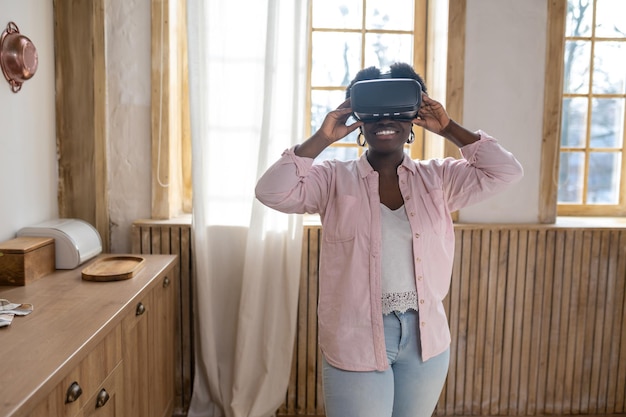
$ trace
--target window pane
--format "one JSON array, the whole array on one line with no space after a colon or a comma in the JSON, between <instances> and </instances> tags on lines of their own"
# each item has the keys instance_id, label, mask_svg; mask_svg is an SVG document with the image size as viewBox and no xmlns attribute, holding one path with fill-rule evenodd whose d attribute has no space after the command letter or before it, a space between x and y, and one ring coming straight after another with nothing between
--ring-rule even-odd
<instances>
[{"instance_id":1,"label":"window pane","mask_svg":"<svg viewBox=\"0 0 626 417\"><path fill-rule=\"evenodd\" d=\"M312 0L312 28L352 29L360 29L362 20L362 0Z\"/></svg>"},{"instance_id":2,"label":"window pane","mask_svg":"<svg viewBox=\"0 0 626 417\"><path fill-rule=\"evenodd\" d=\"M331 111L337 108L345 99L345 92L335 90L331 91L319 90L313 90L311 93L311 134L315 133L320 127L326 115ZM356 143L356 138L358 134L358 129L339 141L345 143ZM354 119L350 118L347 123L348 124L354 123Z\"/></svg>"},{"instance_id":3,"label":"window pane","mask_svg":"<svg viewBox=\"0 0 626 417\"><path fill-rule=\"evenodd\" d=\"M589 165L589 173L587 199L587 204L617 204L619 201L619 193L621 165L621 153L594 152L590 154Z\"/></svg>"},{"instance_id":4,"label":"window pane","mask_svg":"<svg viewBox=\"0 0 626 417\"><path fill-rule=\"evenodd\" d=\"M365 67L374 66L383 69L395 62L401 62L412 63L413 36L408 34L380 34L368 33L365 38L366 42L365 49Z\"/></svg>"},{"instance_id":5,"label":"window pane","mask_svg":"<svg viewBox=\"0 0 626 417\"><path fill-rule=\"evenodd\" d=\"M624 112L624 99L593 99L592 104L591 131L590 146L596 148L621 148L623 140Z\"/></svg>"},{"instance_id":6,"label":"window pane","mask_svg":"<svg viewBox=\"0 0 626 417\"><path fill-rule=\"evenodd\" d=\"M567 9L566 36L570 37L587 36L591 36L592 15L593 11L592 8L593 0L569 0L568 3Z\"/></svg>"},{"instance_id":7,"label":"window pane","mask_svg":"<svg viewBox=\"0 0 626 417\"><path fill-rule=\"evenodd\" d=\"M580 152L561 152L560 157L559 175L558 198L558 203L566 203L581 204L582 200L584 171L584 153Z\"/></svg>"},{"instance_id":8,"label":"window pane","mask_svg":"<svg viewBox=\"0 0 626 417\"><path fill-rule=\"evenodd\" d=\"M414 0L368 0L366 8L366 29L404 30L413 31Z\"/></svg>"},{"instance_id":9,"label":"window pane","mask_svg":"<svg viewBox=\"0 0 626 417\"><path fill-rule=\"evenodd\" d=\"M360 69L361 63L361 35L359 34L336 32L317 32L312 34L312 46L313 44L311 82L313 87L320 86L347 86Z\"/></svg>"},{"instance_id":10,"label":"window pane","mask_svg":"<svg viewBox=\"0 0 626 417\"><path fill-rule=\"evenodd\" d=\"M591 46L590 42L576 41L566 41L565 48L564 73L564 93L580 93L584 94L588 92L589 86L589 71Z\"/></svg>"},{"instance_id":11,"label":"window pane","mask_svg":"<svg viewBox=\"0 0 626 417\"><path fill-rule=\"evenodd\" d=\"M587 104L588 100L585 98L564 98L563 101L562 118L561 145L563 147L573 147L580 148L585 146L586 131L587 125Z\"/></svg>"},{"instance_id":12,"label":"window pane","mask_svg":"<svg viewBox=\"0 0 626 417\"><path fill-rule=\"evenodd\" d=\"M624 38L626 31L626 24L624 21L624 17L626 13L626 2L623 0L597 0L596 11L596 30L595 35L599 37Z\"/></svg>"},{"instance_id":13,"label":"window pane","mask_svg":"<svg viewBox=\"0 0 626 417\"><path fill-rule=\"evenodd\" d=\"M597 94L622 94L626 91L625 88L626 83L625 81L626 75L624 69L626 66L626 43L622 42L596 42L595 46L594 55L593 92Z\"/></svg>"}]
</instances>

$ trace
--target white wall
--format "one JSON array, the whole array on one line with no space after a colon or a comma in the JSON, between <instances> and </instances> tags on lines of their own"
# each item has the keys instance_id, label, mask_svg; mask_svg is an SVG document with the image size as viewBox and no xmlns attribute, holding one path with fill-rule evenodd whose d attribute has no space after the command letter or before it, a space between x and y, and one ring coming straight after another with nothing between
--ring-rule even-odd
<instances>
[{"instance_id":1,"label":"white wall","mask_svg":"<svg viewBox=\"0 0 626 417\"><path fill-rule=\"evenodd\" d=\"M522 181L499 195L482 203L462 210L458 219L463 222L538 222L539 165L541 152L542 135L547 13L547 0L468 0L467 9L466 55L464 109L464 124L471 129L482 129L496 138L517 157L524 167L525 175Z\"/></svg>"},{"instance_id":2,"label":"white wall","mask_svg":"<svg viewBox=\"0 0 626 417\"><path fill-rule=\"evenodd\" d=\"M524 164L526 175L522 181L504 194L461 212L460 220L467 222L537 222L537 217L545 61L545 47L547 0L468 0L464 124L471 129L482 129L497 137ZM0 177L0 242L12 238L19 228L58 216L54 100L53 24L52 1L30 0L1 0L0 5L0 25L2 29L12 19L34 43L39 51L39 68L34 77L26 83L18 94L13 94L4 80L0 82ZM124 252L130 249L129 232L132 220L150 217L150 0L125 1L109 0L106 4L107 27L108 115L109 146L108 153L112 252Z\"/></svg>"},{"instance_id":3,"label":"white wall","mask_svg":"<svg viewBox=\"0 0 626 417\"><path fill-rule=\"evenodd\" d=\"M106 2L107 70L109 77L108 92L109 168L109 198L111 229L111 252L118 253L130 251L130 226L134 220L151 217L151 35L150 25L151 21L150 0L127 1L123 0L110 0Z\"/></svg>"},{"instance_id":4,"label":"white wall","mask_svg":"<svg viewBox=\"0 0 626 417\"><path fill-rule=\"evenodd\" d=\"M49 219L58 217L57 192L57 173L55 121L54 69L52 1L30 0L1 0L0 5L0 33L11 20L18 26L20 33L28 37L38 50L38 68L34 76L24 84L18 93L13 93L2 75L0 77L0 242L12 239L20 228Z\"/></svg>"}]
</instances>

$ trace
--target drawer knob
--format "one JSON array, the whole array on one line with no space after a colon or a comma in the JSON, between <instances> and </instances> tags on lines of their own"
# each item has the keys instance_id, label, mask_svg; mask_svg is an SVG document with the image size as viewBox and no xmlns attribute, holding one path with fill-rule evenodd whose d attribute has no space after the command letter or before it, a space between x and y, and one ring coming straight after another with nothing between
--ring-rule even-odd
<instances>
[{"instance_id":1,"label":"drawer knob","mask_svg":"<svg viewBox=\"0 0 626 417\"><path fill-rule=\"evenodd\" d=\"M169 287L170 283L170 281L169 277L165 277L163 283L163 288L165 288Z\"/></svg>"},{"instance_id":2,"label":"drawer knob","mask_svg":"<svg viewBox=\"0 0 626 417\"><path fill-rule=\"evenodd\" d=\"M137 306L136 311L136 316L139 316L144 314L146 309L145 310L145 305L144 307L143 303L139 303Z\"/></svg>"},{"instance_id":3,"label":"drawer knob","mask_svg":"<svg viewBox=\"0 0 626 417\"><path fill-rule=\"evenodd\" d=\"M70 385L66 393L66 404L74 402L80 397L82 393L82 389L79 384L75 381Z\"/></svg>"},{"instance_id":4,"label":"drawer knob","mask_svg":"<svg viewBox=\"0 0 626 417\"><path fill-rule=\"evenodd\" d=\"M110 397L106 390L103 388L99 393L96 400L96 408L100 408L104 406L108 401Z\"/></svg>"}]
</instances>

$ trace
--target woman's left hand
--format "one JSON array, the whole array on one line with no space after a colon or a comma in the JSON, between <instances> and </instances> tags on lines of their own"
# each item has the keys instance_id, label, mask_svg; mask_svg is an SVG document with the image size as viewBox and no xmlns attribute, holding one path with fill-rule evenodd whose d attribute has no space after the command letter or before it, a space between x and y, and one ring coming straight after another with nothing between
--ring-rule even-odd
<instances>
[{"instance_id":1,"label":"woman's left hand","mask_svg":"<svg viewBox=\"0 0 626 417\"><path fill-rule=\"evenodd\" d=\"M422 101L417 118L413 119L412 123L437 134L442 134L443 130L447 127L450 122L450 119L444 107L438 102L432 99L426 94L422 93Z\"/></svg>"}]
</instances>

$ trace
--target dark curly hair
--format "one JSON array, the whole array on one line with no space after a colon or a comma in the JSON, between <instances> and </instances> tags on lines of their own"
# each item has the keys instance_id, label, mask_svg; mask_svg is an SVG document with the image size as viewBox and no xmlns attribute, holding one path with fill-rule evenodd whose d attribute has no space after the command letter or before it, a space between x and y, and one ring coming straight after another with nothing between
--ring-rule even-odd
<instances>
[{"instance_id":1,"label":"dark curly hair","mask_svg":"<svg viewBox=\"0 0 626 417\"><path fill-rule=\"evenodd\" d=\"M389 73L381 73L380 69L373 66L360 70L355 77L350 83L346 89L346 99L350 97L351 88L356 82L366 80L385 78L408 78L417 80L420 85L423 92L427 92L424 81L420 75L416 73L412 66L406 63L398 62L391 65Z\"/></svg>"}]
</instances>

